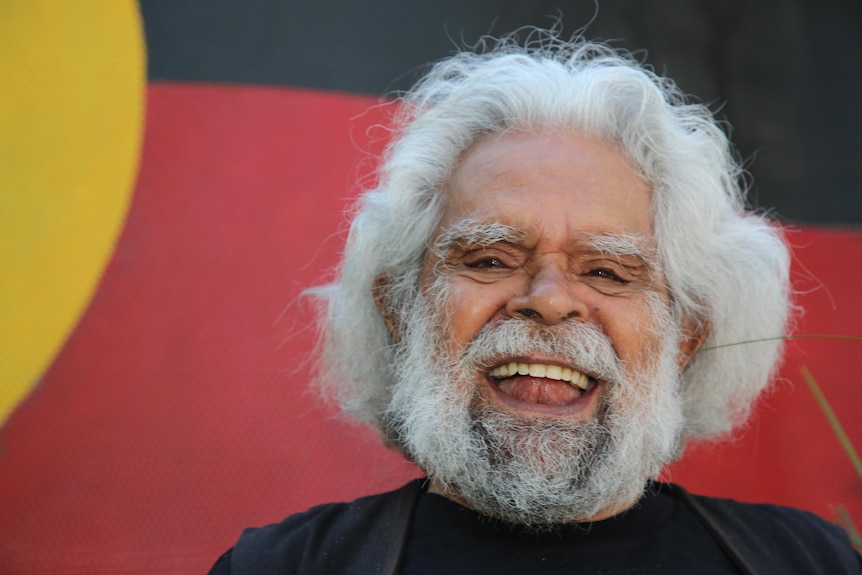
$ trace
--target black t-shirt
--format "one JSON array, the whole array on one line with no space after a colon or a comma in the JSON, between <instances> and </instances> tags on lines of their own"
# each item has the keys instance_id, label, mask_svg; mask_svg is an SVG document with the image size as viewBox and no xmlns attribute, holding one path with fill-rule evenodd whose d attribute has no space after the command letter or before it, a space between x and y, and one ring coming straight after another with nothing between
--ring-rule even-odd
<instances>
[{"instance_id":1,"label":"black t-shirt","mask_svg":"<svg viewBox=\"0 0 862 575\"><path fill-rule=\"evenodd\" d=\"M731 561L688 508L668 494L650 492L632 509L607 519L591 523L561 525L551 532L537 534L517 525L492 520L439 495L424 493L419 499L401 572L402 575L438 575L462 573L474 575L529 574L642 574L649 573L699 575L738 573Z\"/></svg>"},{"instance_id":2,"label":"black t-shirt","mask_svg":"<svg viewBox=\"0 0 862 575\"><path fill-rule=\"evenodd\" d=\"M566 524L554 532L537 535L519 527L491 520L439 496L424 494L419 479L397 490L344 503L319 505L275 524L245 531L233 549L221 556L210 575L229 575L236 566L235 573L305 573L309 575L387 573L400 561L402 575L462 573L477 574L601 573L605 574L668 573L704 575L737 572L721 549L729 550L748 574L794 573L805 574L862 573L862 557L852 549L846 534L837 526L804 511L765 504L751 505L725 499L691 496L680 487L667 484L650 484L647 495L633 508L614 517L589 524Z\"/></svg>"}]
</instances>

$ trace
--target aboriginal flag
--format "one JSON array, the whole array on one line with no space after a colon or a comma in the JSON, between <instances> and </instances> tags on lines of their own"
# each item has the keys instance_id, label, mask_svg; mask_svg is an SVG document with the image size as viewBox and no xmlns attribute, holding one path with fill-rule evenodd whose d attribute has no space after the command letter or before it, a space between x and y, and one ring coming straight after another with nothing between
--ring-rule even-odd
<instances>
[{"instance_id":1,"label":"aboriginal flag","mask_svg":"<svg viewBox=\"0 0 862 575\"><path fill-rule=\"evenodd\" d=\"M754 180L750 201L783 219L795 250L793 278L803 308L793 333L862 336L862 163L860 159L862 19L856 0L727 1L701 0L437 1L194 0L5 0L0 8L0 403L0 570L5 574L204 573L246 526L266 524L320 502L348 499L397 486L419 472L377 443L374 433L341 423L307 388L314 336L311 310L298 298L303 289L327 281L344 241L343 211L373 174L375 158L386 143L391 96L421 77L423 66L481 38L531 24L548 27L561 18L565 35L585 27L585 35L634 50L661 73L669 75L726 119ZM830 519L841 504L862 524L862 480L800 373L804 365L816 379L850 441L862 448L862 392L854 370L862 368L862 343L848 339L792 339L780 381L740 440L726 447L696 446L668 477L706 494L800 506Z\"/></svg>"}]
</instances>

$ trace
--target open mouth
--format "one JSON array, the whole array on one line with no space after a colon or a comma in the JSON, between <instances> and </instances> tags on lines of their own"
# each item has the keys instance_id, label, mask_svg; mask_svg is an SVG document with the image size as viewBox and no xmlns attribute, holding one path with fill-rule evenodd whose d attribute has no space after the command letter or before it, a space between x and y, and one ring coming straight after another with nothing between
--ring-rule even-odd
<instances>
[{"instance_id":1,"label":"open mouth","mask_svg":"<svg viewBox=\"0 0 862 575\"><path fill-rule=\"evenodd\" d=\"M597 385L596 380L580 371L554 364L542 363L529 363L513 361L496 366L488 372L488 376L499 391L504 395L521 402L552 406L570 406L592 391Z\"/></svg>"}]
</instances>

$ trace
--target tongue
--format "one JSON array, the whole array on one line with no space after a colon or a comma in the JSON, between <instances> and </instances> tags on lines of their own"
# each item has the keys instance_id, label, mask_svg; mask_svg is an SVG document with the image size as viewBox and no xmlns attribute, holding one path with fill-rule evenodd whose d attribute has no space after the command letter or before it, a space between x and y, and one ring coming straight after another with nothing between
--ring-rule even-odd
<instances>
[{"instance_id":1,"label":"tongue","mask_svg":"<svg viewBox=\"0 0 862 575\"><path fill-rule=\"evenodd\" d=\"M568 405L578 400L582 396L582 391L565 382L554 380L521 376L515 376L499 381L499 390L521 401L547 405Z\"/></svg>"}]
</instances>

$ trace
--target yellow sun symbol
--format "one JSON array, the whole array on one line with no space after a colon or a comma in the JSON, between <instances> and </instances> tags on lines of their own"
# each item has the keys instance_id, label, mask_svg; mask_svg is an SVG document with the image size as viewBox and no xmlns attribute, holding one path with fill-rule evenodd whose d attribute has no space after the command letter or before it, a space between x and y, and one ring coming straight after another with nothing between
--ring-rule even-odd
<instances>
[{"instance_id":1,"label":"yellow sun symbol","mask_svg":"<svg viewBox=\"0 0 862 575\"><path fill-rule=\"evenodd\" d=\"M68 337L90 301L122 227L133 189L140 149L144 107L145 49L137 2L125 0L4 0L0 6L0 255L0 424L38 381Z\"/></svg>"}]
</instances>

